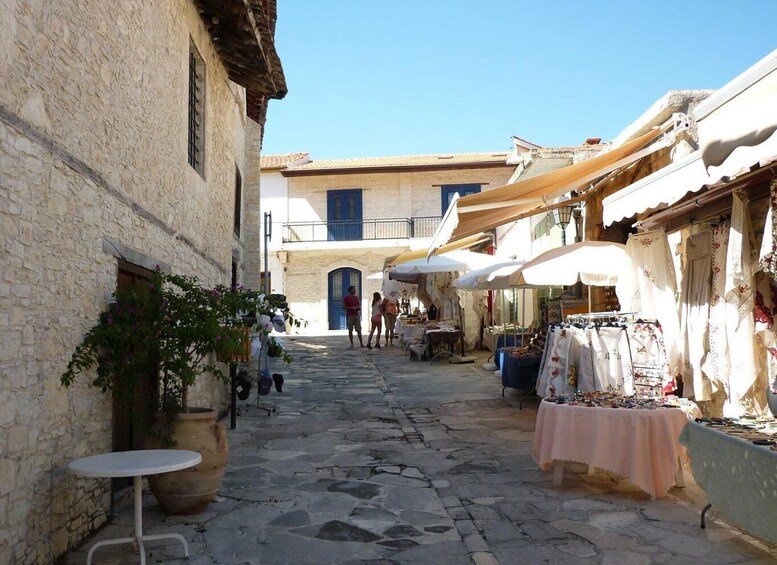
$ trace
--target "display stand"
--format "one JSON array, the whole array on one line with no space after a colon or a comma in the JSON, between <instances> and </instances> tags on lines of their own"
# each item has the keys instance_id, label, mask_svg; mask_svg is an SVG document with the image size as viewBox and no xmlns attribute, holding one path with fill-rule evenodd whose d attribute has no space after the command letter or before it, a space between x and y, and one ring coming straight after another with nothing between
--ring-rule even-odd
<instances>
[{"instance_id":1,"label":"display stand","mask_svg":"<svg viewBox=\"0 0 777 565\"><path fill-rule=\"evenodd\" d=\"M257 409L263 411L269 416L278 413L278 407L276 404L264 402L261 395L259 393L259 381L261 377L261 370L264 368L269 370L269 358L267 344L268 337L266 335L261 338L260 344L260 350L257 356L256 389L256 397L254 403L252 404L248 402L245 404L246 412L252 406ZM262 359L264 356L264 365Z\"/></svg>"},{"instance_id":2,"label":"display stand","mask_svg":"<svg viewBox=\"0 0 777 565\"><path fill-rule=\"evenodd\" d=\"M257 392L255 402L255 407L266 412L268 416L278 413L278 408L276 404L272 403L265 403L259 393L259 379L261 378L262 362L262 357L264 357L264 368L269 371L269 358L268 335L263 335L261 339L261 350L258 361L257 380Z\"/></svg>"}]
</instances>

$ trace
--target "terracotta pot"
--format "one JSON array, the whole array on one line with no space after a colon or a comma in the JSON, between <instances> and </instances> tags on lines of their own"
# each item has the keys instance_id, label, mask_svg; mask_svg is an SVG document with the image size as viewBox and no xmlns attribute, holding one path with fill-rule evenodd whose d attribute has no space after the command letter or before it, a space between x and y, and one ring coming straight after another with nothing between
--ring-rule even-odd
<instances>
[{"instance_id":1,"label":"terracotta pot","mask_svg":"<svg viewBox=\"0 0 777 565\"><path fill-rule=\"evenodd\" d=\"M179 515L200 513L205 510L221 486L229 452L224 426L217 421L217 411L206 408L193 408L189 412L179 414L174 421L175 428L171 438L176 442L172 448L196 451L202 455L202 462L195 467L179 471L148 476L149 487L165 513ZM167 448L160 440L149 438L146 443L149 448Z\"/></svg>"}]
</instances>

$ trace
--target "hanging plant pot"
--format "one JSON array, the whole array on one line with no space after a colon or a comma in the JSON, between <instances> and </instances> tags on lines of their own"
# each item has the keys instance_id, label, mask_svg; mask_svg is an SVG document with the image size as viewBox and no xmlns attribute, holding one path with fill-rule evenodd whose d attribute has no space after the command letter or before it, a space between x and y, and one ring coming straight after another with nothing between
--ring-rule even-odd
<instances>
[{"instance_id":1,"label":"hanging plant pot","mask_svg":"<svg viewBox=\"0 0 777 565\"><path fill-rule=\"evenodd\" d=\"M171 436L175 443L174 448L196 451L202 455L202 463L192 468L148 477L149 487L164 511L169 514L179 515L196 514L205 510L221 486L229 452L224 426L216 421L217 411L207 408L194 408L188 412L177 415L173 424L175 428ZM167 448L160 439L148 437L145 444L150 448ZM164 419L160 419L157 424L164 425Z\"/></svg>"}]
</instances>

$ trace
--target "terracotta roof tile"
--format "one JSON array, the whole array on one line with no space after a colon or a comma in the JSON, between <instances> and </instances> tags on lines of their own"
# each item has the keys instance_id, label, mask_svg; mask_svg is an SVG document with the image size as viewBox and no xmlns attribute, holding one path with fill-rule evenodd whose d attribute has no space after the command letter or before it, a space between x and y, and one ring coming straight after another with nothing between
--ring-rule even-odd
<instances>
[{"instance_id":1,"label":"terracotta roof tile","mask_svg":"<svg viewBox=\"0 0 777 565\"><path fill-rule=\"evenodd\" d=\"M260 168L264 169L279 168L284 168L300 160L309 160L309 153L300 152L300 153L265 155L260 156Z\"/></svg>"},{"instance_id":2,"label":"terracotta roof tile","mask_svg":"<svg viewBox=\"0 0 777 565\"><path fill-rule=\"evenodd\" d=\"M287 172L364 169L385 168L434 167L454 166L459 167L463 165L506 164L508 151L497 152L417 155L381 157L371 157L329 160L314 160L307 163L287 168Z\"/></svg>"}]
</instances>

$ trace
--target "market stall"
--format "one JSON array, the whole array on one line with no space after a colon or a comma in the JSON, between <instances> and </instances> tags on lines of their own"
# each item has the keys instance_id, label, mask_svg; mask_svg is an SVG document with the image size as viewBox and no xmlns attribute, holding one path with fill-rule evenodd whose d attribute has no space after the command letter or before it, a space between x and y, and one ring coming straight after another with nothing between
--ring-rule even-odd
<instances>
[{"instance_id":1,"label":"market stall","mask_svg":"<svg viewBox=\"0 0 777 565\"><path fill-rule=\"evenodd\" d=\"M559 403L554 399L546 399L540 404L535 431L534 454L540 466L547 470L554 469L554 484L561 485L565 461L571 461L610 471L626 477L630 482L654 498L663 497L673 485L685 486L680 463L685 456L685 450L679 442L679 437L690 416L698 412L690 403L682 407L680 398L672 397L647 401L626 398L619 395L590 393L586 395L581 394Z\"/></svg>"},{"instance_id":2,"label":"market stall","mask_svg":"<svg viewBox=\"0 0 777 565\"><path fill-rule=\"evenodd\" d=\"M777 514L773 510L777 504L777 475L773 472L777 465L777 452L773 448L777 431L774 420L766 421L755 419L734 421L720 419L713 421L708 419L698 423L689 421L680 435L680 441L687 449L695 482L704 489L709 504L737 525L773 543L777 543ZM702 527L704 527L704 515L709 505L702 514Z\"/></svg>"}]
</instances>

